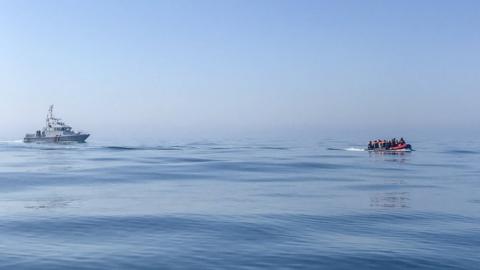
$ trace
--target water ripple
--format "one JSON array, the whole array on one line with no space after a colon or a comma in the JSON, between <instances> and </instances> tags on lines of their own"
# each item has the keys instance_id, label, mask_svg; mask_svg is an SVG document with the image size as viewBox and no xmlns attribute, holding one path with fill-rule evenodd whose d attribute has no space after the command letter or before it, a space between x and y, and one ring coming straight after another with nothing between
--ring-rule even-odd
<instances>
[{"instance_id":1,"label":"water ripple","mask_svg":"<svg viewBox=\"0 0 480 270\"><path fill-rule=\"evenodd\" d=\"M97 143L58 145L26 144L20 142L0 142L0 238L0 269L471 269L480 263L477 250L480 245L479 182L480 162L478 152L480 143L457 144L454 149L445 148L449 144L434 142L415 142L418 151L397 156L363 152L357 141L331 139L323 141L217 141L177 142L141 145L105 144Z\"/></svg>"}]
</instances>

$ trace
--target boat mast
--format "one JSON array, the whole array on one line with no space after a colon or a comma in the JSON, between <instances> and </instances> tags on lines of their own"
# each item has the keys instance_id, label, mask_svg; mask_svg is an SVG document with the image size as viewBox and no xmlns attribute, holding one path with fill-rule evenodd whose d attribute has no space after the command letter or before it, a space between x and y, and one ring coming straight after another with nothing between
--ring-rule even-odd
<instances>
[{"instance_id":1,"label":"boat mast","mask_svg":"<svg viewBox=\"0 0 480 270\"><path fill-rule=\"evenodd\" d=\"M50 121L53 117L53 109L54 105L52 105L54 104L50 105L49 110L49 112L47 116L46 123L46 128L47 128L51 127L50 122Z\"/></svg>"},{"instance_id":2,"label":"boat mast","mask_svg":"<svg viewBox=\"0 0 480 270\"><path fill-rule=\"evenodd\" d=\"M52 118L53 118L53 109L54 105L52 105L54 104L50 105L49 110L49 117Z\"/></svg>"}]
</instances>

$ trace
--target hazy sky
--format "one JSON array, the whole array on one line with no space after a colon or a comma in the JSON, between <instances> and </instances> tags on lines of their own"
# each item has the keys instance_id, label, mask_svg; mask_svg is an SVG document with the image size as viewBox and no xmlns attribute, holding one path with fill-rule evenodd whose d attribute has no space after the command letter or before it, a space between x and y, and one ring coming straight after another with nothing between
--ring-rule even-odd
<instances>
[{"instance_id":1,"label":"hazy sky","mask_svg":"<svg viewBox=\"0 0 480 270\"><path fill-rule=\"evenodd\" d=\"M0 1L0 121L2 128L0 138L18 138L43 126L48 106L55 103L57 114L75 128L91 131L98 139L121 132L129 137L148 138L240 136L279 136L305 134L316 136L331 134L351 135L358 133L382 135L440 132L480 134L480 1L228 1L20 1Z\"/></svg>"}]
</instances>

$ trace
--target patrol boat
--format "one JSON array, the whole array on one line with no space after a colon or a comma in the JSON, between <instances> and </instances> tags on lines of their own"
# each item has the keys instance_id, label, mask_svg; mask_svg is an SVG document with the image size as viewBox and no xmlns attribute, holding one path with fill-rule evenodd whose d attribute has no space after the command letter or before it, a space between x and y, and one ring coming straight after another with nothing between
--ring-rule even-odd
<instances>
[{"instance_id":1,"label":"patrol boat","mask_svg":"<svg viewBox=\"0 0 480 270\"><path fill-rule=\"evenodd\" d=\"M59 118L53 117L53 105L51 105L46 120L46 126L41 130L37 130L35 134L26 134L24 141L25 143L38 142L56 143L65 142L78 142L83 143L91 135L86 133L78 132L73 131L71 127L66 124Z\"/></svg>"}]
</instances>

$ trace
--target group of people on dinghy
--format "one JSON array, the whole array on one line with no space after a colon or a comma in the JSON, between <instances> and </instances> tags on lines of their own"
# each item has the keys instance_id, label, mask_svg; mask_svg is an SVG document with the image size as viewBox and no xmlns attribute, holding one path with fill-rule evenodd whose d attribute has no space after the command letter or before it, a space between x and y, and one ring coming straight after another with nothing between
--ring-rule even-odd
<instances>
[{"instance_id":1,"label":"group of people on dinghy","mask_svg":"<svg viewBox=\"0 0 480 270\"><path fill-rule=\"evenodd\" d=\"M373 150L371 151L382 150L411 150L411 145L406 143L404 139L400 137L400 141L395 138L391 139L393 140L384 140L380 139L372 141L369 141L367 150Z\"/></svg>"}]
</instances>

